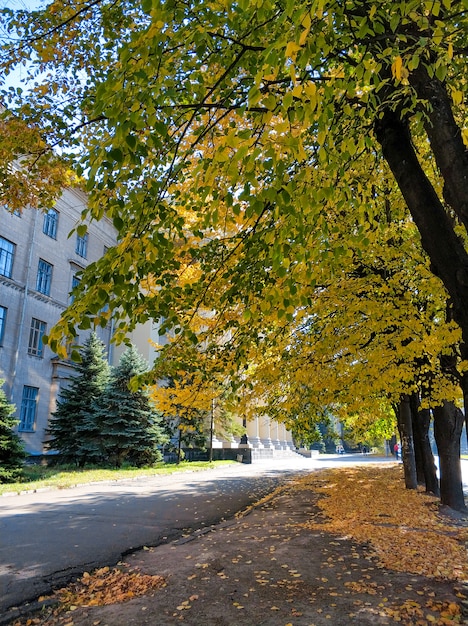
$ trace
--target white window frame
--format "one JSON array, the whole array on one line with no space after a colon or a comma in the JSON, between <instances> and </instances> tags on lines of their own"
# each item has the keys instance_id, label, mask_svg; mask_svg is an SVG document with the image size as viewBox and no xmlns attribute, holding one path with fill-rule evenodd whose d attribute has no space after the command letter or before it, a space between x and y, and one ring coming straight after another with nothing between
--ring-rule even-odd
<instances>
[{"instance_id":1,"label":"white window frame","mask_svg":"<svg viewBox=\"0 0 468 626\"><path fill-rule=\"evenodd\" d=\"M55 239L57 238L58 221L59 217L59 212L55 209L51 208L44 214L43 229L43 233L52 238Z\"/></svg>"},{"instance_id":2,"label":"white window frame","mask_svg":"<svg viewBox=\"0 0 468 626\"><path fill-rule=\"evenodd\" d=\"M33 317L31 321L30 332L29 336L28 349L28 354L34 356L41 358L43 357L44 343L43 345L42 338L46 331L46 323L38 319Z\"/></svg>"},{"instance_id":3,"label":"white window frame","mask_svg":"<svg viewBox=\"0 0 468 626\"><path fill-rule=\"evenodd\" d=\"M39 388L26 385L24 385L23 390L20 413L20 422L18 428L19 432L34 432L37 413L37 404L39 392Z\"/></svg>"},{"instance_id":4,"label":"white window frame","mask_svg":"<svg viewBox=\"0 0 468 626\"><path fill-rule=\"evenodd\" d=\"M53 265L44 260L40 258L38 264L38 268L36 284L36 290L41 293L45 295L50 295L52 278L53 269Z\"/></svg>"},{"instance_id":5,"label":"white window frame","mask_svg":"<svg viewBox=\"0 0 468 626\"><path fill-rule=\"evenodd\" d=\"M88 233L85 233L83 236L77 235L75 251L79 256L83 258L87 258L88 237Z\"/></svg>"},{"instance_id":6,"label":"white window frame","mask_svg":"<svg viewBox=\"0 0 468 626\"><path fill-rule=\"evenodd\" d=\"M8 278L12 278L12 273L15 253L16 245L12 242L1 236L0 237L0 274Z\"/></svg>"}]
</instances>

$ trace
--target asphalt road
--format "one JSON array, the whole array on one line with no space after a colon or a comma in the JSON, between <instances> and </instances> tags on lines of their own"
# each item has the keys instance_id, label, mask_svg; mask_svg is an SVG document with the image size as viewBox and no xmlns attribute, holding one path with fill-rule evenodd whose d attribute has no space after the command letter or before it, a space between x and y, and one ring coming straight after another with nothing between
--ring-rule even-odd
<instances>
[{"instance_id":1,"label":"asphalt road","mask_svg":"<svg viewBox=\"0 0 468 626\"><path fill-rule=\"evenodd\" d=\"M249 465L235 464L201 472L185 472L171 476L143 478L125 481L92 484L65 490L52 490L0 498L0 615L8 608L32 600L84 572L105 565L114 565L124 555L143 546L154 546L181 536L187 532L210 526L230 517L299 473L323 467L356 463L382 462L382 458L345 455L340 457L332 455L315 460L298 457ZM468 484L468 470L464 478Z\"/></svg>"},{"instance_id":2,"label":"asphalt road","mask_svg":"<svg viewBox=\"0 0 468 626\"><path fill-rule=\"evenodd\" d=\"M153 546L180 536L189 531L212 525L230 517L296 474L311 468L311 460L300 458L291 462L261 463L250 465L235 464L207 471L178 473L171 476L142 478L133 480L86 485L64 490L52 490L0 498L0 613L9 607L21 604L49 591L54 586L64 584L77 574L98 567L117 563L123 555L144 546Z\"/></svg>"}]
</instances>

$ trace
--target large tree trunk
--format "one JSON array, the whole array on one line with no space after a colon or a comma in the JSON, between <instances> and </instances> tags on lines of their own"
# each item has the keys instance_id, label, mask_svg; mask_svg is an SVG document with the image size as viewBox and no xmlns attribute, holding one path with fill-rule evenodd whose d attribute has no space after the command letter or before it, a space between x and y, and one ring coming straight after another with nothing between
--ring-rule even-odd
<instances>
[{"instance_id":1,"label":"large tree trunk","mask_svg":"<svg viewBox=\"0 0 468 626\"><path fill-rule=\"evenodd\" d=\"M426 484L424 470L424 464L423 451L421 439L421 431L419 423L418 406L418 401L415 397L416 393L410 394L410 402L412 423L413 437L417 483L420 486L425 486Z\"/></svg>"},{"instance_id":2,"label":"large tree trunk","mask_svg":"<svg viewBox=\"0 0 468 626\"><path fill-rule=\"evenodd\" d=\"M387 109L376 123L376 136L382 147L383 154L393 173L421 236L422 246L430 258L432 271L441 278L452 302L454 319L461 328L463 340L461 347L462 358L466 358L468 351L468 255L462 240L455 231L453 219L448 213L423 169L413 148L407 120L401 120L400 112ZM441 478L440 485L442 503L458 510L466 510L461 486L460 453L460 438L463 420L461 412L448 402L434 410L436 439L439 453ZM460 176L450 177L447 173L447 156L440 153L453 148L440 141L442 133L439 128L437 135L431 130L431 145L443 175L447 177L444 195L466 225L466 186L460 183ZM456 130L456 125L452 125L446 114L446 94L439 88L432 104L444 108L445 114L432 115L432 125L439 119L440 124L447 124ZM425 76L418 76L418 90L423 93ZM465 169L465 179L468 175L465 158L455 167ZM459 133L452 136L449 143L460 141ZM455 159L459 151L455 150L451 153ZM445 139L451 135L444 132Z\"/></svg>"},{"instance_id":3,"label":"large tree trunk","mask_svg":"<svg viewBox=\"0 0 468 626\"><path fill-rule=\"evenodd\" d=\"M460 458L460 439L464 421L463 413L451 402L444 402L444 405L433 408L434 420L434 433L438 450L439 458L441 503L459 511L467 512L462 485L462 478Z\"/></svg>"},{"instance_id":4,"label":"large tree trunk","mask_svg":"<svg viewBox=\"0 0 468 626\"><path fill-rule=\"evenodd\" d=\"M410 73L409 80L420 98L428 103L425 112L424 121L425 127L438 168L444 181L443 195L446 202L455 212L468 231L468 152L464 144L460 128L456 122L452 110L452 100L447 91L445 84L435 75L429 76L426 65L422 63Z\"/></svg>"},{"instance_id":5,"label":"large tree trunk","mask_svg":"<svg viewBox=\"0 0 468 626\"><path fill-rule=\"evenodd\" d=\"M406 489L417 489L417 484L416 467L414 449L410 400L409 396L405 394L402 397L399 404L398 419L398 427L400 435L402 451L401 449L404 471L405 483Z\"/></svg>"},{"instance_id":6,"label":"large tree trunk","mask_svg":"<svg viewBox=\"0 0 468 626\"><path fill-rule=\"evenodd\" d=\"M464 405L465 427L465 433L468 444L468 373L464 372L462 376L462 380L463 400Z\"/></svg>"},{"instance_id":7,"label":"large tree trunk","mask_svg":"<svg viewBox=\"0 0 468 626\"><path fill-rule=\"evenodd\" d=\"M419 405L419 399L417 394L413 393L410 398L411 411L412 415L413 433L418 484L424 484L427 493L431 493L438 496L440 495L439 482L437 476L437 470L433 455L429 437L429 430L431 419L431 414L429 409L421 409Z\"/></svg>"},{"instance_id":8,"label":"large tree trunk","mask_svg":"<svg viewBox=\"0 0 468 626\"><path fill-rule=\"evenodd\" d=\"M408 121L399 110L388 107L376 121L375 127L376 137L382 148L382 153L390 168L421 236L422 245L430 259L432 272L441 279L450 297L453 308L453 317L462 330L463 342L461 348L462 358L468 358L468 254L462 239L455 230L456 222L447 210L421 165L414 149ZM443 199L453 210L468 231L468 153L463 141L460 129L453 116L451 108L451 99L444 84L436 76L430 77L424 65L420 64L417 70L410 72L409 79L421 100L429 103L425 109L425 127L437 165L444 182ZM392 93L390 86L382 92L382 97L391 101Z\"/></svg>"},{"instance_id":9,"label":"large tree trunk","mask_svg":"<svg viewBox=\"0 0 468 626\"><path fill-rule=\"evenodd\" d=\"M454 318L462 330L464 343L468 345L468 256L463 243L455 231L453 219L449 216L431 183L424 172L413 148L407 123L402 121L397 112L387 110L376 125L376 134L385 158L393 173L421 236L422 246L430 258L432 271L441 278L451 298Z\"/></svg>"}]
</instances>

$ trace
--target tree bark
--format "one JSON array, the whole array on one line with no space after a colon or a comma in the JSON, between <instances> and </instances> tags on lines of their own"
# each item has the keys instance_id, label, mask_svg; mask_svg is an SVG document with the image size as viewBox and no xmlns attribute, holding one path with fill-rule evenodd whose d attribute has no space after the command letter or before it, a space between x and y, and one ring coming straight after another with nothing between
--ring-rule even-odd
<instances>
[{"instance_id":1,"label":"tree bark","mask_svg":"<svg viewBox=\"0 0 468 626\"><path fill-rule=\"evenodd\" d=\"M428 103L425 109L425 128L439 170L444 180L444 186L443 193L445 202L451 206L468 232L468 152L463 140L461 131L455 120L452 110L452 100L448 93L445 84L435 75L429 76L425 63L420 63L418 67L409 74L409 81L416 91L420 99Z\"/></svg>"},{"instance_id":2,"label":"tree bark","mask_svg":"<svg viewBox=\"0 0 468 626\"><path fill-rule=\"evenodd\" d=\"M420 64L415 70L410 73L409 80L420 98L429 104L425 109L425 128L438 167L444 181L443 195L445 201L454 211L468 232L468 151L463 141L461 131L453 115L451 98L447 92L445 84L435 76L430 77L425 64ZM463 376L462 384L464 399L466 434L468 442L468 378L466 372ZM456 309L460 306L466 308L466 302L459 302L454 299L454 317L465 331L460 321L463 313ZM464 343L461 347L462 358L468 359L467 333L463 332ZM462 271L458 278L466 282L466 277Z\"/></svg>"},{"instance_id":3,"label":"tree bark","mask_svg":"<svg viewBox=\"0 0 468 626\"><path fill-rule=\"evenodd\" d=\"M401 449L404 471L405 485L407 489L417 489L417 482L415 458L413 437L410 401L409 395L404 394L400 399L398 415L398 425L401 442Z\"/></svg>"},{"instance_id":4,"label":"tree bark","mask_svg":"<svg viewBox=\"0 0 468 626\"><path fill-rule=\"evenodd\" d=\"M421 409L419 405L419 399L416 393L413 393L410 398L412 418L416 465L418 484L424 484L427 493L431 493L437 496L440 495L439 481L437 475L437 470L433 455L429 437L429 430L431 419L431 413L429 409Z\"/></svg>"},{"instance_id":5,"label":"tree bark","mask_svg":"<svg viewBox=\"0 0 468 626\"><path fill-rule=\"evenodd\" d=\"M463 493L460 457L460 439L464 421L463 413L451 402L445 401L442 406L434 407L433 411L434 417L434 432L439 458L441 503L455 510L465 512L467 511Z\"/></svg>"},{"instance_id":6,"label":"tree bark","mask_svg":"<svg viewBox=\"0 0 468 626\"><path fill-rule=\"evenodd\" d=\"M418 407L414 402L414 394L411 394L410 398L411 416L412 420L413 438L417 482L418 486L426 486L424 470L424 464L423 451L421 439L421 431L419 423Z\"/></svg>"},{"instance_id":7,"label":"tree bark","mask_svg":"<svg viewBox=\"0 0 468 626\"><path fill-rule=\"evenodd\" d=\"M384 157L391 169L421 236L422 245L430 259L432 272L441 278L453 304L453 317L462 330L464 346L468 345L468 255L461 239L455 231L454 224L424 171L413 148L407 122L402 120L398 112L387 109L375 125L377 139L381 146ZM433 149L443 150L443 146L436 144Z\"/></svg>"}]
</instances>

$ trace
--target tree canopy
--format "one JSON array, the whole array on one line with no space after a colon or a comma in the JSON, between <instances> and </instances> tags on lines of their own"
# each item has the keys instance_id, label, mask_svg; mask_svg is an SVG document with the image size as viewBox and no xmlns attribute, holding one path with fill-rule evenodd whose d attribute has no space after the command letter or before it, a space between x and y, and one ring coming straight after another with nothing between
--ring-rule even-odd
<instances>
[{"instance_id":1,"label":"tree canopy","mask_svg":"<svg viewBox=\"0 0 468 626\"><path fill-rule=\"evenodd\" d=\"M350 351L349 369L366 366L363 337L381 342L381 372L389 371L385 359L389 322L383 310L399 301L399 392L414 381L414 368L405 373L406 359L436 370L436 356L460 349L442 321L446 294L450 297L450 314L461 329L460 355L464 360L468 334L468 257L465 244L468 206L466 102L467 5L465 0L376 2L364 0L336 0L232 2L125 1L63 2L58 0L35 12L4 12L6 28L18 38L3 45L1 63L4 73L26 60L33 88L3 92L5 133L15 145L10 127L18 118L40 132L46 146L57 146L82 179L90 201L84 220L110 216L119 234L119 243L83 272L77 296L48 340L57 352L64 337L70 342L77 330L115 318L118 340L134 325L148 319L160 320L179 337L181 346L203 340L207 355L216 354L217 369L231 375L261 359L274 344L289 358L294 336L313 338L313 314L330 312L314 326L333 339L340 332ZM401 266L426 280L429 266L434 276L428 293L439 293L434 312L423 297L413 319L422 322L404 335L404 313L423 291L415 278L409 289L398 289L398 254L388 254L393 247L401 253ZM396 236L412 218L429 261L418 252L419 263L406 262L411 247ZM365 297L352 297L352 289L371 276L374 311L359 312ZM426 315L438 330L434 335L421 320ZM27 145L10 154L30 158ZM412 351L419 339L429 355ZM419 248L414 230L406 241ZM29 152L46 159L46 148ZM305 336L297 333L304 323L309 327ZM28 189L40 183L33 175ZM366 318L374 323L363 333ZM2 201L8 203L9 194L2 190ZM468 386L462 365L461 382ZM323 376L325 369L308 370Z\"/></svg>"}]
</instances>

